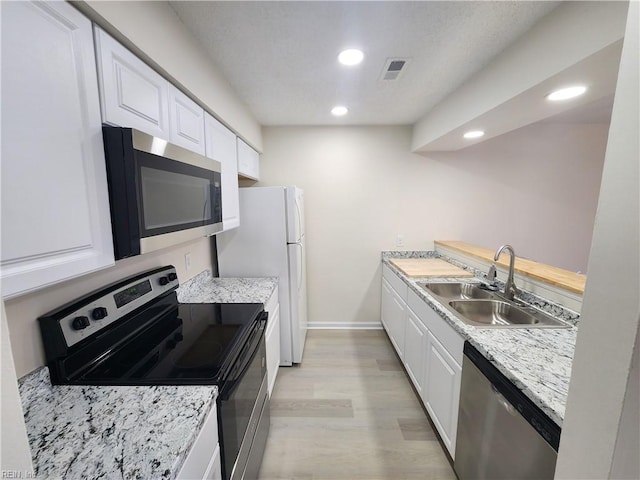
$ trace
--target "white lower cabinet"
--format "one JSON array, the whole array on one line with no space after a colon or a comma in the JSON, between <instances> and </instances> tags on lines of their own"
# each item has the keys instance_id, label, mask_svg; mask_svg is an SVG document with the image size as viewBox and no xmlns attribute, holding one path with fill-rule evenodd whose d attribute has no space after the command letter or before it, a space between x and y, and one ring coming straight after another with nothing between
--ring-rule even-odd
<instances>
[{"instance_id":1,"label":"white lower cabinet","mask_svg":"<svg viewBox=\"0 0 640 480\"><path fill-rule=\"evenodd\" d=\"M205 473L204 479L209 480L222 480L221 467L220 448L218 443L215 449L213 457Z\"/></svg>"},{"instance_id":2,"label":"white lower cabinet","mask_svg":"<svg viewBox=\"0 0 640 480\"><path fill-rule=\"evenodd\" d=\"M453 458L455 454L455 447L460 389L461 381L461 366L429 331L427 343L424 380L423 401L446 447Z\"/></svg>"},{"instance_id":3,"label":"white lower cabinet","mask_svg":"<svg viewBox=\"0 0 640 480\"><path fill-rule=\"evenodd\" d=\"M407 284L387 266L383 265L382 293L381 298L381 321L409 376L452 458L455 456L455 450L464 338L446 321L442 318L415 292L408 288Z\"/></svg>"},{"instance_id":4,"label":"white lower cabinet","mask_svg":"<svg viewBox=\"0 0 640 480\"><path fill-rule=\"evenodd\" d=\"M425 350L428 334L427 330L420 320L412 310L408 308L404 347L404 366L418 393L422 396L424 380L423 379Z\"/></svg>"},{"instance_id":5,"label":"white lower cabinet","mask_svg":"<svg viewBox=\"0 0 640 480\"><path fill-rule=\"evenodd\" d=\"M390 283L383 278L382 287L382 308L383 324L384 324L390 339L399 357L402 359L404 358L404 351L405 331L407 320L407 306L401 295L392 288Z\"/></svg>"},{"instance_id":6,"label":"white lower cabinet","mask_svg":"<svg viewBox=\"0 0 640 480\"><path fill-rule=\"evenodd\" d=\"M203 480L222 479L221 473L220 454L218 442L217 411L215 403L204 422L202 427L177 476L178 480Z\"/></svg>"},{"instance_id":7,"label":"white lower cabinet","mask_svg":"<svg viewBox=\"0 0 640 480\"><path fill-rule=\"evenodd\" d=\"M267 373L268 385L268 390L270 397L274 387L280 363L280 321L278 295L278 290L276 287L269 300L265 305L265 310L269 315L266 333L265 333Z\"/></svg>"},{"instance_id":8,"label":"white lower cabinet","mask_svg":"<svg viewBox=\"0 0 640 480\"><path fill-rule=\"evenodd\" d=\"M2 224L0 277L2 294L5 298L28 292L97 270L114 264L100 108L91 22L67 2L2 2L1 28L2 32L1 106L2 126L1 155L2 159L1 194L0 204Z\"/></svg>"}]
</instances>

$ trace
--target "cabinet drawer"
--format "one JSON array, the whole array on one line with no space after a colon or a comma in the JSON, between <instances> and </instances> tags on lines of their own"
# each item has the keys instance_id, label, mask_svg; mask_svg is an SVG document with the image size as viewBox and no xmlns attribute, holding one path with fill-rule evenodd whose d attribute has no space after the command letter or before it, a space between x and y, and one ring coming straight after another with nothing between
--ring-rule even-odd
<instances>
[{"instance_id":1,"label":"cabinet drawer","mask_svg":"<svg viewBox=\"0 0 640 480\"><path fill-rule=\"evenodd\" d=\"M432 309L428 306L422 298L411 289L408 293L408 306L417 315L427 328L438 340L458 364L462 365L464 338L456 332L452 326L443 319Z\"/></svg>"},{"instance_id":2,"label":"cabinet drawer","mask_svg":"<svg viewBox=\"0 0 640 480\"><path fill-rule=\"evenodd\" d=\"M392 269L383 263L383 278L387 280L391 286L406 303L407 300L408 286L402 279L391 270Z\"/></svg>"}]
</instances>

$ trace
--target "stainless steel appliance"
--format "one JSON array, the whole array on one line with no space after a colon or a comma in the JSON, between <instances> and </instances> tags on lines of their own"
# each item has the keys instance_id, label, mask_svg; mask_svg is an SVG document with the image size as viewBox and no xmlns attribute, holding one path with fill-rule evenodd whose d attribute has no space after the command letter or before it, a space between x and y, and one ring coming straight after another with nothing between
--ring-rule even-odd
<instances>
[{"instance_id":1,"label":"stainless steel appliance","mask_svg":"<svg viewBox=\"0 0 640 480\"><path fill-rule=\"evenodd\" d=\"M221 171L220 163L134 129L108 126L104 125L103 130L115 258L119 259L149 252L201 237L222 231Z\"/></svg>"},{"instance_id":2,"label":"stainless steel appliance","mask_svg":"<svg viewBox=\"0 0 640 480\"><path fill-rule=\"evenodd\" d=\"M550 419L471 345L466 341L464 349L456 447L454 468L460 480L502 479L507 480L529 479L534 480L553 479L554 475L561 429Z\"/></svg>"},{"instance_id":3,"label":"stainless steel appliance","mask_svg":"<svg viewBox=\"0 0 640 480\"><path fill-rule=\"evenodd\" d=\"M217 385L219 390L217 399L218 431L221 453L223 479L256 479L261 462L270 422L264 335L267 317L262 304L179 304L175 293L178 283L176 272L172 265L141 273L100 289L59 308L39 318L52 384L97 385Z\"/></svg>"}]
</instances>

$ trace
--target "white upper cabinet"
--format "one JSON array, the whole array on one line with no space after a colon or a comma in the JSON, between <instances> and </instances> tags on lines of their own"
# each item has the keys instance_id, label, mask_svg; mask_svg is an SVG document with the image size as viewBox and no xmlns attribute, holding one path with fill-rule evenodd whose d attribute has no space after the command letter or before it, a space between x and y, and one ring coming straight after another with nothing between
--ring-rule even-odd
<instances>
[{"instance_id":1,"label":"white upper cabinet","mask_svg":"<svg viewBox=\"0 0 640 480\"><path fill-rule=\"evenodd\" d=\"M96 47L98 59L98 78L100 87L102 118L105 123L125 127L131 127L168 140L170 136L169 103L169 82L97 26L95 32Z\"/></svg>"},{"instance_id":2,"label":"white upper cabinet","mask_svg":"<svg viewBox=\"0 0 640 480\"><path fill-rule=\"evenodd\" d=\"M91 22L66 2L3 2L1 22L2 42L2 67L1 72L2 94L2 134L1 219L2 223L1 258L2 295L6 298L31 291L114 264L112 240L92 30Z\"/></svg>"},{"instance_id":3,"label":"white upper cabinet","mask_svg":"<svg viewBox=\"0 0 640 480\"><path fill-rule=\"evenodd\" d=\"M238 227L240 223L239 197L237 159L237 147L235 134L212 116L205 112L205 134L206 156L221 163L222 167L221 177L222 187L223 230L227 230Z\"/></svg>"},{"instance_id":4,"label":"white upper cabinet","mask_svg":"<svg viewBox=\"0 0 640 480\"><path fill-rule=\"evenodd\" d=\"M237 141L238 159L238 174L254 180L259 180L259 153L257 152L242 140L239 137Z\"/></svg>"},{"instance_id":5,"label":"white upper cabinet","mask_svg":"<svg viewBox=\"0 0 640 480\"><path fill-rule=\"evenodd\" d=\"M174 86L169 84L170 142L205 156L205 132L204 109L197 104Z\"/></svg>"}]
</instances>

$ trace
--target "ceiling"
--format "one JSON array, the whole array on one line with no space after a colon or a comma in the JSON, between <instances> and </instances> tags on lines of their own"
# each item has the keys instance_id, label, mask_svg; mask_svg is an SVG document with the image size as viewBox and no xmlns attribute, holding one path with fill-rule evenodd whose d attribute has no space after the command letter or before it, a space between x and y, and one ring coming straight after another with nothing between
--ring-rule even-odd
<instances>
[{"instance_id":1,"label":"ceiling","mask_svg":"<svg viewBox=\"0 0 640 480\"><path fill-rule=\"evenodd\" d=\"M561 2L550 1L454 1L314 2L172 1L171 5L181 20L200 42L261 125L370 125L413 124L439 102L463 83ZM365 60L360 66L344 67L336 61L341 49L355 47L364 50ZM381 81L384 65L388 58L410 59L396 81ZM329 111L336 104L343 104L350 109L348 116L337 118L332 116Z\"/></svg>"}]
</instances>

